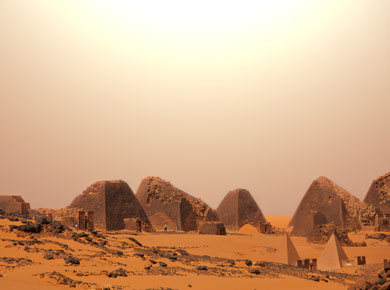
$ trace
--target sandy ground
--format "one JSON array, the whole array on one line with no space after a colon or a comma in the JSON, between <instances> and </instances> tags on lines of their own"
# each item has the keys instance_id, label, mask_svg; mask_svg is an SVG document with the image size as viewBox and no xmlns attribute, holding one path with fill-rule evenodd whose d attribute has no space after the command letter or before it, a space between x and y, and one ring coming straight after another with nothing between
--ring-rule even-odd
<instances>
[{"instance_id":1,"label":"sandy ground","mask_svg":"<svg viewBox=\"0 0 390 290\"><path fill-rule=\"evenodd\" d=\"M202 235L194 233L149 233L134 235L127 233L104 234L103 238L93 237L92 242L107 241L103 248L87 242L84 238L72 239L64 234L55 236L51 234L21 234L17 231L10 232L8 228L11 223L19 226L20 222L11 222L6 219L0 219L0 275L0 289L68 289L69 285L62 285L64 278L82 282L76 288L89 289L102 289L105 284L107 289L252 289L347 289L347 285L343 285L337 281L317 282L281 273L274 275L267 273L266 268L261 268L261 274L257 275L247 272L256 266L248 267L243 260L248 259L252 261L272 261L281 240L281 236L250 233L252 229L248 226L245 233L224 236ZM368 247L344 248L350 259L358 255L365 255L369 264L382 263L384 258L390 258L390 243L369 240ZM310 244L303 238L292 237L293 242L302 258L318 258L324 246ZM172 260L163 255L183 249L188 252L189 256L178 255L180 259ZM119 268L125 269L127 277L108 278L108 273ZM63 258L70 255L80 258L80 265L66 264ZM361 269L357 267L349 267L339 271L352 274L360 274ZM271 220L285 226L288 222L288 218L273 216ZM351 236L355 240L364 240L364 233L357 233ZM226 267L226 259L236 260L235 266ZM44 254L56 252L52 260L44 259ZM138 247L129 237L135 238L144 246ZM197 270L196 266L208 266L208 271ZM135 253L144 253L145 257L134 256ZM167 267L160 266L159 262L167 263ZM156 260L158 264L151 264L150 259ZM152 266L149 270L144 267ZM9 258L23 258L18 260Z\"/></svg>"}]
</instances>

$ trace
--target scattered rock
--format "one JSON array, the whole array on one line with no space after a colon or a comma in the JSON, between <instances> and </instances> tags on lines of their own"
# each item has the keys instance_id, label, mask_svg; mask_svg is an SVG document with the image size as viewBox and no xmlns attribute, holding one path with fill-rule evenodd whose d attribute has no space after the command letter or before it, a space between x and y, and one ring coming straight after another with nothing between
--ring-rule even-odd
<instances>
[{"instance_id":1,"label":"scattered rock","mask_svg":"<svg viewBox=\"0 0 390 290\"><path fill-rule=\"evenodd\" d=\"M80 260L79 259L72 256L67 256L65 259L65 263L70 264L78 265L80 264Z\"/></svg>"},{"instance_id":2,"label":"scattered rock","mask_svg":"<svg viewBox=\"0 0 390 290\"><path fill-rule=\"evenodd\" d=\"M260 270L255 268L252 268L248 270L249 273L256 274L256 275L260 274Z\"/></svg>"}]
</instances>

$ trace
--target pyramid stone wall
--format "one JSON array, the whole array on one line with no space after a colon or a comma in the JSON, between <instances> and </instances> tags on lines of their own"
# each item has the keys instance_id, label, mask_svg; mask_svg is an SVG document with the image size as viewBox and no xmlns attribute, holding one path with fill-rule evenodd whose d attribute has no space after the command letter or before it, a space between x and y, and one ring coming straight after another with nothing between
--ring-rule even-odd
<instances>
[{"instance_id":1,"label":"pyramid stone wall","mask_svg":"<svg viewBox=\"0 0 390 290\"><path fill-rule=\"evenodd\" d=\"M323 224L333 224L337 227L351 231L360 229L360 216L364 215L371 216L375 215L375 210L370 206L362 202L344 189L338 186L326 177L318 177L311 185L302 199L288 226L293 226L292 235L303 236L308 237L316 226Z\"/></svg>"},{"instance_id":2,"label":"pyramid stone wall","mask_svg":"<svg viewBox=\"0 0 390 290\"><path fill-rule=\"evenodd\" d=\"M364 202L372 205L377 208L383 212L390 213L390 173L387 173L375 179L372 183L365 197Z\"/></svg>"},{"instance_id":3,"label":"pyramid stone wall","mask_svg":"<svg viewBox=\"0 0 390 290\"><path fill-rule=\"evenodd\" d=\"M219 235L226 235L226 229L222 222L205 222L200 228L199 232L200 234Z\"/></svg>"},{"instance_id":4,"label":"pyramid stone wall","mask_svg":"<svg viewBox=\"0 0 390 290\"><path fill-rule=\"evenodd\" d=\"M176 230L176 227L184 231L198 231L203 222L210 221L218 221L218 218L215 212L205 203L201 200L194 197L175 187L169 182L157 177L147 177L140 184L136 194L137 198L145 210L148 216L157 230L162 228L163 224L167 224L169 230ZM170 224L174 226L174 229L170 228Z\"/></svg>"},{"instance_id":5,"label":"pyramid stone wall","mask_svg":"<svg viewBox=\"0 0 390 290\"><path fill-rule=\"evenodd\" d=\"M259 207L248 190L242 189L237 189L227 193L227 194L218 207L216 211L220 219L225 225L227 229L236 231L240 229L243 225L248 224L252 225L258 229L261 223L266 223L266 220Z\"/></svg>"},{"instance_id":6,"label":"pyramid stone wall","mask_svg":"<svg viewBox=\"0 0 390 290\"><path fill-rule=\"evenodd\" d=\"M89 187L80 195L76 197L70 205L69 208L79 208L85 210L94 212L95 226L98 228L109 230L120 230L125 228L124 218L137 218L151 226L150 222L145 212L132 191L126 182L119 180L115 180L113 181L102 181L96 182Z\"/></svg>"},{"instance_id":7,"label":"pyramid stone wall","mask_svg":"<svg viewBox=\"0 0 390 290\"><path fill-rule=\"evenodd\" d=\"M1 196L0 197L0 210L5 211L3 212L10 213L28 215L30 210L30 204L25 202L21 196L15 195L3 195Z\"/></svg>"}]
</instances>

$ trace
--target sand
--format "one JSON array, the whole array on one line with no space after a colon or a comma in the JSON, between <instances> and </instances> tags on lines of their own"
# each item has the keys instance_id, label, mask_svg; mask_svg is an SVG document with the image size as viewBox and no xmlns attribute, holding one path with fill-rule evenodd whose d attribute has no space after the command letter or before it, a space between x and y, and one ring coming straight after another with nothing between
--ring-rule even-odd
<instances>
[{"instance_id":1,"label":"sand","mask_svg":"<svg viewBox=\"0 0 390 290\"><path fill-rule=\"evenodd\" d=\"M58 276L51 278L53 270L73 280L82 281L76 288L85 289L97 289L105 285L110 285L115 289L119 288L126 289L254 289L347 289L347 285L335 281L317 282L281 273L272 276L265 267L254 266L248 267L243 260L248 259L252 261L272 261L282 236L276 235L252 234L253 228L248 226L241 229L244 233L223 236L201 235L194 233L145 233L137 235L121 232L104 235L108 245L104 249L85 242L85 237L75 241L64 235L56 236L49 234L30 234L23 237L16 231L9 232L8 225L21 223L0 219L0 272L3 276L0 280L1 289L66 289L70 286L60 285L61 281ZM368 263L381 263L384 257L390 257L390 243L369 240L371 244L367 247L344 248L348 256L353 258L358 255L366 255ZM303 238L291 237L302 258L318 258L324 246L310 244ZM65 256L70 254L81 259L80 265L68 265L60 254L50 261L43 258L49 250L64 251ZM161 254L179 250L183 249L188 252L189 256L178 255L178 260L174 261ZM108 278L108 273L122 267L127 273L127 277ZM352 274L360 274L358 267L349 267L338 271ZM1 260L2 257L30 259L17 262ZM165 268L157 264L153 266L149 260L151 258L159 262L164 262L169 266ZM261 272L259 275L248 273L249 268L259 268ZM225 258L236 260L235 266L227 266ZM364 233L355 233L352 239L364 239ZM129 238L137 239L144 247L136 246ZM25 250L26 245L35 239L42 242L29 245L29 249ZM208 271L197 270L196 266L208 266ZM145 259L133 255L141 252L146 254ZM153 248L160 254L150 254ZM152 265L149 271L143 267ZM123 252L122 256L117 255L117 251ZM101 240L93 237L93 241ZM279 219L285 223L285 218ZM22 245L17 242L22 241Z\"/></svg>"},{"instance_id":2,"label":"sand","mask_svg":"<svg viewBox=\"0 0 390 290\"><path fill-rule=\"evenodd\" d=\"M274 226L280 228L287 228L289 222L291 218L290 216L276 215L265 215L266 220L269 222Z\"/></svg>"}]
</instances>

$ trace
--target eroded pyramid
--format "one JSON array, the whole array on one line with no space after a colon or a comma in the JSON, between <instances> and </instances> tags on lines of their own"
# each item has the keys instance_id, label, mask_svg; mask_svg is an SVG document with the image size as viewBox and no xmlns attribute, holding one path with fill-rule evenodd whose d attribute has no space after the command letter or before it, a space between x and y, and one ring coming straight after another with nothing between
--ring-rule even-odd
<instances>
[{"instance_id":1,"label":"eroded pyramid","mask_svg":"<svg viewBox=\"0 0 390 290\"><path fill-rule=\"evenodd\" d=\"M297 261L301 259L297 251L288 234L285 234L282 239L279 247L273 259L274 262L296 266L297 266Z\"/></svg>"},{"instance_id":2,"label":"eroded pyramid","mask_svg":"<svg viewBox=\"0 0 390 290\"><path fill-rule=\"evenodd\" d=\"M327 178L322 176L313 181L313 182L302 199L291 220L288 226L293 226L291 234L294 235L308 237L316 226L333 223L335 226L348 231L359 230L360 226L359 216L364 215L374 215L375 211L372 207L366 204Z\"/></svg>"},{"instance_id":3,"label":"eroded pyramid","mask_svg":"<svg viewBox=\"0 0 390 290\"><path fill-rule=\"evenodd\" d=\"M253 198L249 191L245 189L237 189L227 193L227 194L218 207L216 211L220 220L224 223L226 228L230 230L237 231L246 224L252 225L258 229L261 223L266 223L266 220L262 212L256 202Z\"/></svg>"},{"instance_id":4,"label":"eroded pyramid","mask_svg":"<svg viewBox=\"0 0 390 290\"><path fill-rule=\"evenodd\" d=\"M70 205L69 208L77 208L94 212L94 223L96 228L111 230L120 230L125 228L124 218L133 218L139 220L151 228L151 224L144 210L127 183L121 180L114 180L112 181L99 181L94 183L90 186L80 195L75 198Z\"/></svg>"},{"instance_id":5,"label":"eroded pyramid","mask_svg":"<svg viewBox=\"0 0 390 290\"><path fill-rule=\"evenodd\" d=\"M340 268L346 265L348 259L346 254L341 245L335 234L333 234L330 238L317 262L317 269L325 271L341 269Z\"/></svg>"},{"instance_id":6,"label":"eroded pyramid","mask_svg":"<svg viewBox=\"0 0 390 290\"><path fill-rule=\"evenodd\" d=\"M370 204L379 209L383 212L390 212L390 172L375 179L372 183L365 197L364 202Z\"/></svg>"},{"instance_id":7,"label":"eroded pyramid","mask_svg":"<svg viewBox=\"0 0 390 290\"><path fill-rule=\"evenodd\" d=\"M215 211L210 208L207 204L200 199L196 198L172 185L171 183L158 177L146 177L141 183L138 188L136 195L137 198L145 210L155 230L163 229L164 225L168 225L168 230L176 230L176 227L183 231L198 231L201 225L207 221L219 221Z\"/></svg>"}]
</instances>

